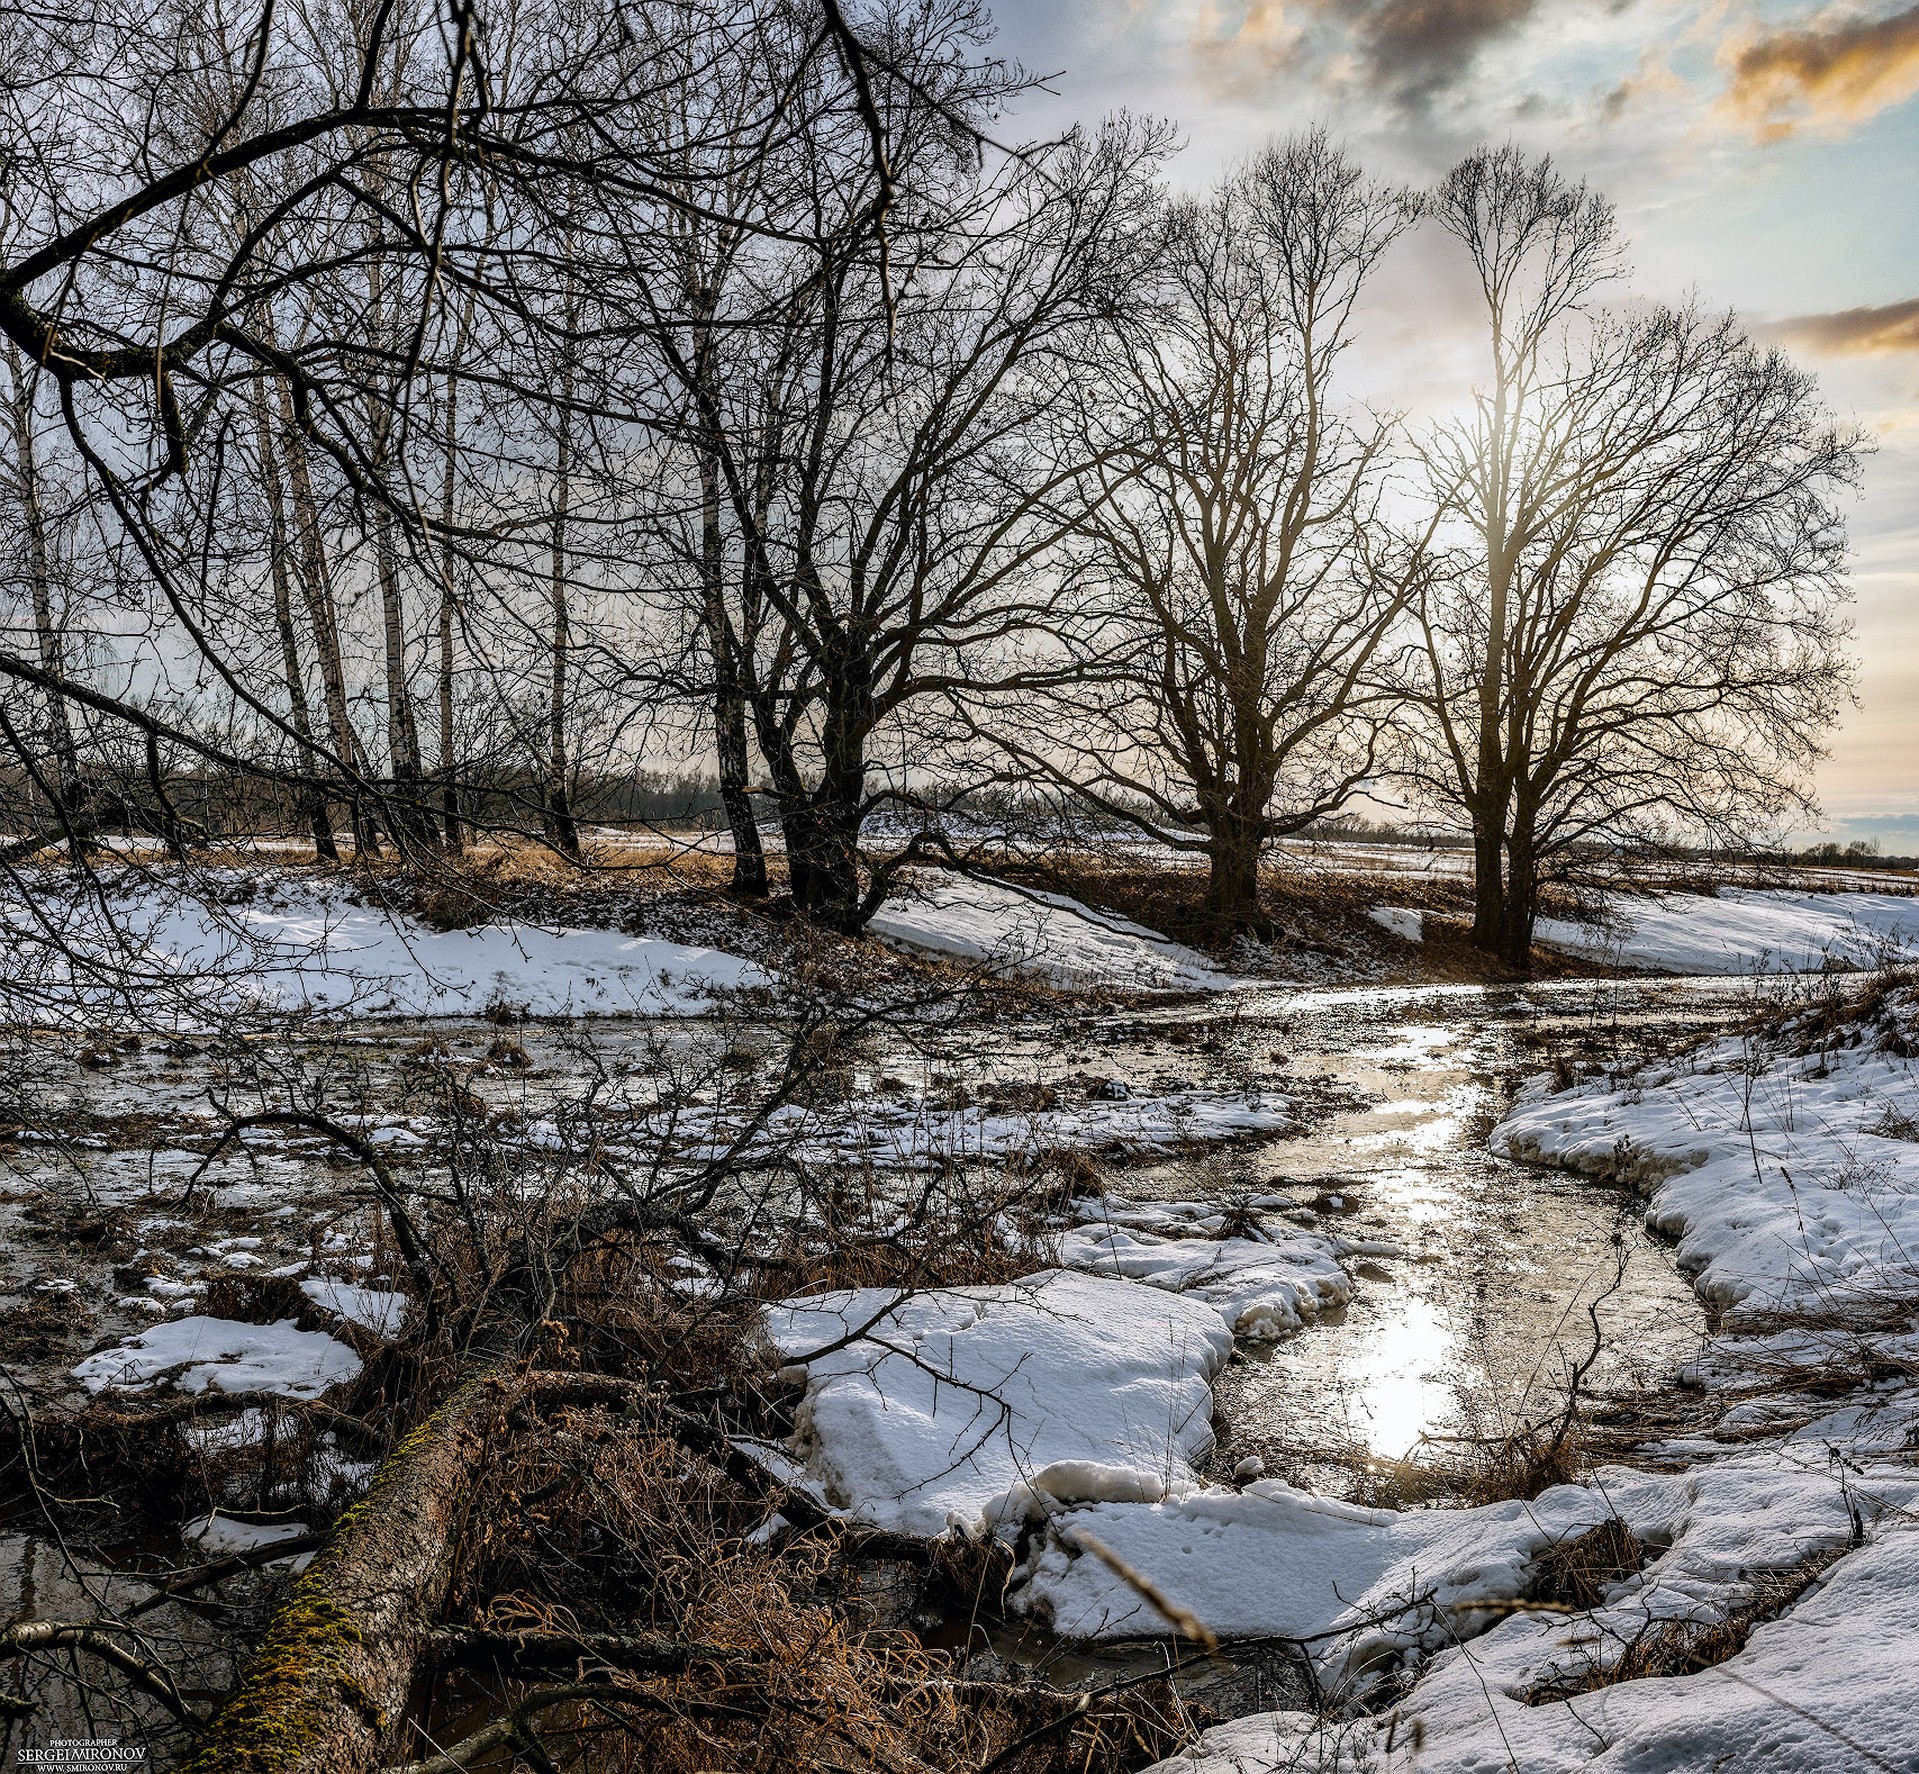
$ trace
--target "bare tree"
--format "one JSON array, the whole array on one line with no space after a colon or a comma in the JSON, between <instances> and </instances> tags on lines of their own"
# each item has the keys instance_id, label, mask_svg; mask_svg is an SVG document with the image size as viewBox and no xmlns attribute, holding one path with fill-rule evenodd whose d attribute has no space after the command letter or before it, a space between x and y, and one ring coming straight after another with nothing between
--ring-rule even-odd
<instances>
[{"instance_id":1,"label":"bare tree","mask_svg":"<svg viewBox=\"0 0 1919 1774\"><path fill-rule=\"evenodd\" d=\"M1025 770L1055 776L1106 814L1209 861L1207 911L1222 929L1265 931L1257 874L1265 844L1338 808L1373 771L1391 696L1377 667L1418 566L1419 548L1396 543L1380 509L1390 422L1340 405L1333 387L1368 276L1417 212L1408 195L1373 183L1320 131L1268 146L1202 201L1171 204L1164 215L1155 299L1116 334L1111 374L1090 386L1088 467L1073 485L1084 515L1074 521L1097 618L1063 678L1002 731Z\"/></svg>"},{"instance_id":2,"label":"bare tree","mask_svg":"<svg viewBox=\"0 0 1919 1774\"><path fill-rule=\"evenodd\" d=\"M1691 307L1632 313L1581 312L1600 279L1617 264L1609 211L1597 197L1511 149L1477 154L1448 177L1435 206L1441 221L1468 249L1485 293L1494 375L1465 420L1438 428L1420 450L1438 519L1458 545L1457 571L1435 580L1421 607L1426 692L1438 742L1421 778L1429 795L1462 811L1473 828L1477 871L1475 941L1520 970L1528 965L1542 869L1580 844L1624 841L1675 824L1718 838L1748 837L1787 810L1809 805L1802 775L1843 696L1844 527L1831 496L1856 478L1861 435L1831 422L1810 376L1748 340L1733 320Z\"/></svg>"},{"instance_id":3,"label":"bare tree","mask_svg":"<svg viewBox=\"0 0 1919 1774\"><path fill-rule=\"evenodd\" d=\"M810 132L782 192L778 244L738 266L722 312L687 321L682 257L634 270L644 325L696 412L694 446L717 464L737 571L717 653L739 661L755 736L780 812L794 902L821 921L856 929L872 914L895 863L862 872L860 834L874 808L910 795L913 763L903 743L876 785L877 755L916 713L975 683L1015 641L1068 618L1042 567L1064 530L1056 509L1073 474L1052 452L1052 427L1094 333L1127 291L1126 264L1159 136L1130 127L1009 155L986 142L983 126L1021 76L962 54L982 22L971 7L902 15L874 34L884 54L853 51L863 84L839 131ZM699 344L715 333L725 341L722 387L709 383ZM814 57L793 88L825 78Z\"/></svg>"}]
</instances>

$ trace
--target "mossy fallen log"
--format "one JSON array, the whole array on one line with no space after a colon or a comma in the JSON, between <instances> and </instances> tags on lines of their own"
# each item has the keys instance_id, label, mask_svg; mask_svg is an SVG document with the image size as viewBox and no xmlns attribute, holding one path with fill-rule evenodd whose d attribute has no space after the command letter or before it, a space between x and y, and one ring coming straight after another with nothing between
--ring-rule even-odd
<instances>
[{"instance_id":1,"label":"mossy fallen log","mask_svg":"<svg viewBox=\"0 0 1919 1774\"><path fill-rule=\"evenodd\" d=\"M519 1386L495 1371L465 1382L388 1456L364 1497L341 1516L329 1541L274 1614L259 1647L243 1667L235 1686L180 1767L180 1774L366 1774L383 1766L421 1654L443 1605L454 1565L456 1536L471 1479L497 1426L519 1396Z\"/></svg>"}]
</instances>

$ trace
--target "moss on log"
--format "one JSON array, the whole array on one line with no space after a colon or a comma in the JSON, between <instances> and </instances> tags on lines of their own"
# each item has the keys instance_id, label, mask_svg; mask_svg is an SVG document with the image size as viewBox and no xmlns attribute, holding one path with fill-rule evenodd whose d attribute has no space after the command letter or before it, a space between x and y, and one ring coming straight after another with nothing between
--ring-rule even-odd
<instances>
[{"instance_id":1,"label":"moss on log","mask_svg":"<svg viewBox=\"0 0 1919 1774\"><path fill-rule=\"evenodd\" d=\"M423 1648L443 1605L454 1562L455 1537L471 1475L483 1456L488 1436L517 1394L511 1383L492 1373L464 1383L389 1455L363 1498L341 1516L327 1545L280 1606L230 1694L180 1767L180 1774L365 1774L383 1766Z\"/></svg>"}]
</instances>

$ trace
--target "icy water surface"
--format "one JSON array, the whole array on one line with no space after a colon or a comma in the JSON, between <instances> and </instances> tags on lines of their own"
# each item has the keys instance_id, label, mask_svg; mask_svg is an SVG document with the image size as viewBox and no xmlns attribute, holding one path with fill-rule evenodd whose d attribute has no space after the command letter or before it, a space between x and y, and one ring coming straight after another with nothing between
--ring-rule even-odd
<instances>
[{"instance_id":1,"label":"icy water surface","mask_svg":"<svg viewBox=\"0 0 1919 1774\"><path fill-rule=\"evenodd\" d=\"M1348 1259L1357 1285L1353 1304L1274 1348L1243 1347L1226 1372L1220 1400L1234 1457L1256 1452L1297 1482L1340 1489L1358 1460L1382 1463L1444 1450L1430 1438L1509 1427L1550 1407L1568 1364L1591 1349L1589 1304L1612 1284L1623 1246L1625 1281L1599 1309L1605 1340L1589 1382L1602 1390L1660 1382L1695 1348L1706 1327L1703 1312L1667 1246L1644 1230L1641 1203L1627 1190L1494 1157L1485 1144L1517 1078L1562 1059L1603 1059L1647 1041L1696 1036L1722 1024L1749 1002L1739 982L1710 981L1556 982L1525 988L1364 989L1300 994L1268 1008L1298 1076L1354 1094L1356 1103L1321 1117L1304 1136L1272 1142L1247 1158L1250 1178L1310 1205L1325 1231L1395 1252Z\"/></svg>"},{"instance_id":2,"label":"icy water surface","mask_svg":"<svg viewBox=\"0 0 1919 1774\"><path fill-rule=\"evenodd\" d=\"M1220 1473L1250 1453L1295 1482L1349 1495L1404 1456L1444 1454L1445 1437L1542 1413L1566 1364L1589 1343L1585 1306L1610 1280L1619 1240L1628 1256L1625 1284L1601 1310L1608 1341L1592 1377L1602 1389L1661 1383L1699 1343L1705 1320L1670 1251L1643 1231L1640 1203L1624 1189L1494 1159L1484 1144L1517 1079L1555 1062L1608 1061L1712 1031L1749 1005L1741 981L1657 981L1250 991L1140 1011L1091 1010L878 1044L855 1064L814 1080L809 1099L825 1114L869 1102L994 1104L1017 1088L1045 1101L1181 1096L1291 1106L1297 1125L1152 1161L1102 1160L1106 1188L1138 1199L1260 1201L1262 1212L1344 1240L1354 1301L1278 1344L1241 1343L1219 1384ZM73 1356L107 1336L144 1327L160 1309L97 1248L47 1237L46 1203L104 1216L195 1297L219 1276L359 1253L364 1208L348 1204L325 1141L281 1133L204 1165L219 1081L191 1048L150 1048L68 1071L52 1095L75 1118L60 1148L17 1140L0 1177L0 1295L34 1310L41 1355L10 1349L16 1378L60 1394ZM433 1147L433 1126L417 1120L422 1076L517 1107L527 1128L565 1123L583 1097L619 1097L664 1074L712 1029L631 1021L499 1029L480 1023L290 1035L264 1045L266 1069L352 1099L397 1153ZM1289 1689L1286 1658L1247 1655L1193 1676L1223 1712L1276 1704ZM1068 1684L1136 1672L1121 1652L1082 1657L1038 1634L1000 1633L994 1649ZM28 1581L44 1548L27 1536L0 1548L0 1589ZM741 1050L771 1050L763 1031L740 1030Z\"/></svg>"}]
</instances>

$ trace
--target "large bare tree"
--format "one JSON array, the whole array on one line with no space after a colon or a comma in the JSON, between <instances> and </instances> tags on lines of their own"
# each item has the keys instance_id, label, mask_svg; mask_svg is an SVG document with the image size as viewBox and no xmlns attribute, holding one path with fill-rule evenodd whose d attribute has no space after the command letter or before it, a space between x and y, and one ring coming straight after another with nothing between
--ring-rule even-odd
<instances>
[{"instance_id":1,"label":"large bare tree","mask_svg":"<svg viewBox=\"0 0 1919 1774\"><path fill-rule=\"evenodd\" d=\"M1437 519L1457 550L1453 573L1436 576L1420 608L1427 704L1438 740L1422 782L1472 825L1476 862L1475 941L1520 970L1528 965L1542 869L1577 847L1676 829L1725 840L1749 838L1808 799L1803 775L1844 694L1844 525L1832 499L1855 479L1862 438L1823 409L1811 376L1748 339L1732 318L1690 307L1609 313L1590 304L1617 257L1609 211L1592 193L1510 149L1480 152L1451 173L1435 201L1439 220L1467 249L1483 290L1492 369L1467 418L1436 428L1420 449Z\"/></svg>"},{"instance_id":2,"label":"large bare tree","mask_svg":"<svg viewBox=\"0 0 1919 1774\"><path fill-rule=\"evenodd\" d=\"M1321 131L1269 145L1202 199L1165 208L1151 300L1114 332L1109 372L1087 387L1085 468L1071 486L1080 508L1068 515L1093 617L1070 668L1000 730L1025 770L1054 776L1106 814L1209 861L1207 911L1222 929L1265 931L1257 873L1267 843L1337 809L1372 772L1392 695L1377 667L1418 567L1419 547L1396 540L1381 508L1390 421L1340 401L1335 384L1369 276L1417 211L1409 195L1374 183Z\"/></svg>"}]
</instances>

